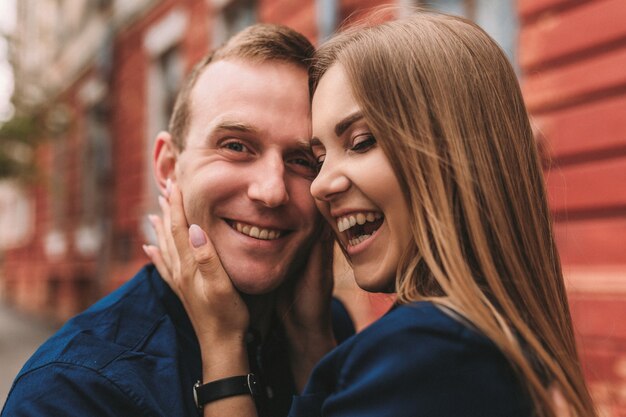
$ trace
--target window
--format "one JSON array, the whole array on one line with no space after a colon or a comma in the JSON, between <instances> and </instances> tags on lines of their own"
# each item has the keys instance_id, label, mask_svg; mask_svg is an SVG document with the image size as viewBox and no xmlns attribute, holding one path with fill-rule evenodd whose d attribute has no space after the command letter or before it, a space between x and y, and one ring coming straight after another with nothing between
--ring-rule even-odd
<instances>
[{"instance_id":1,"label":"window","mask_svg":"<svg viewBox=\"0 0 626 417\"><path fill-rule=\"evenodd\" d=\"M54 142L51 148L51 167L50 174L48 178L48 191L47 195L50 212L50 220L49 229L44 238L44 252L49 259L59 259L66 255L67 249L67 238L65 233L66 227L65 220L67 217L67 189L65 175L67 164L67 146L65 137L60 132L65 131L66 125L58 129L58 133L53 133L52 138ZM64 110L58 110L59 114Z\"/></svg>"},{"instance_id":2,"label":"window","mask_svg":"<svg viewBox=\"0 0 626 417\"><path fill-rule=\"evenodd\" d=\"M145 145L145 156L146 166L152 166L152 153L155 136L162 130L167 130L168 124L175 102L176 97L182 83L185 72L184 62L180 47L187 27L188 17L185 11L181 9L175 9L149 28L144 38L144 48L150 59L147 80L147 123ZM158 212L157 196L159 191L152 175L145 175L145 181L147 193L145 197L145 213L151 213ZM141 233L150 241L154 241L154 233L146 217L141 221Z\"/></svg>"},{"instance_id":3,"label":"window","mask_svg":"<svg viewBox=\"0 0 626 417\"><path fill-rule=\"evenodd\" d=\"M106 206L108 194L106 190L109 183L112 167L110 137L106 123L106 114L102 106L95 105L86 112L86 129L81 158L82 164L82 188L81 192L82 198L82 224L93 225L99 223L106 215Z\"/></svg>"},{"instance_id":4,"label":"window","mask_svg":"<svg viewBox=\"0 0 626 417\"><path fill-rule=\"evenodd\" d=\"M475 0L430 0L421 2L425 5L446 13L458 15L467 17L472 19L473 12L473 8L475 4Z\"/></svg>"},{"instance_id":5,"label":"window","mask_svg":"<svg viewBox=\"0 0 626 417\"><path fill-rule=\"evenodd\" d=\"M106 229L111 210L109 204L111 197L109 187L112 170L111 139L108 127L108 114L107 97L109 93L105 74L96 73L84 82L78 94L84 111L81 121L78 125L82 139L80 152L76 155L80 166L80 194L79 211L80 217L78 227L73 232L74 247L80 255L92 258L99 254L105 242Z\"/></svg>"},{"instance_id":6,"label":"window","mask_svg":"<svg viewBox=\"0 0 626 417\"><path fill-rule=\"evenodd\" d=\"M219 46L232 36L248 26L254 24L257 20L254 0L231 0L220 6L221 10L216 15L216 19L213 26L214 26L212 41L212 45L215 47Z\"/></svg>"},{"instance_id":7,"label":"window","mask_svg":"<svg viewBox=\"0 0 626 417\"><path fill-rule=\"evenodd\" d=\"M331 37L336 30L338 22L337 23L339 9L338 0L316 0L317 21L318 33L318 43L321 43Z\"/></svg>"},{"instance_id":8,"label":"window","mask_svg":"<svg viewBox=\"0 0 626 417\"><path fill-rule=\"evenodd\" d=\"M516 66L516 52L518 28L515 0L424 0L416 2L417 4L447 13L463 16L474 21L484 29L489 35L495 39L506 53L512 63Z\"/></svg>"},{"instance_id":9,"label":"window","mask_svg":"<svg viewBox=\"0 0 626 417\"><path fill-rule=\"evenodd\" d=\"M157 58L155 63L159 87L157 87L160 91L156 94L159 98L156 104L158 114L156 118L156 125L158 130L165 130L167 127L184 74L183 62L180 53L179 48L175 46L165 51Z\"/></svg>"}]
</instances>

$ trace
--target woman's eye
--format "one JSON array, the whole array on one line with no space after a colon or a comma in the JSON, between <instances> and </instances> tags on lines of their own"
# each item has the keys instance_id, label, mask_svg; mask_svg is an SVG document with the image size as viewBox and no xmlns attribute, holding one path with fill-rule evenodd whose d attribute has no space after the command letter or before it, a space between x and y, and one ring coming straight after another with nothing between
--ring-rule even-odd
<instances>
[{"instance_id":1,"label":"woman's eye","mask_svg":"<svg viewBox=\"0 0 626 417\"><path fill-rule=\"evenodd\" d=\"M371 148L376 144L376 140L371 134L362 135L358 136L354 139L353 144L351 150L356 152L361 153L365 152Z\"/></svg>"},{"instance_id":2,"label":"woman's eye","mask_svg":"<svg viewBox=\"0 0 626 417\"><path fill-rule=\"evenodd\" d=\"M319 172L321 169L325 159L325 154L324 154L316 157L316 161L315 166L317 172Z\"/></svg>"}]
</instances>

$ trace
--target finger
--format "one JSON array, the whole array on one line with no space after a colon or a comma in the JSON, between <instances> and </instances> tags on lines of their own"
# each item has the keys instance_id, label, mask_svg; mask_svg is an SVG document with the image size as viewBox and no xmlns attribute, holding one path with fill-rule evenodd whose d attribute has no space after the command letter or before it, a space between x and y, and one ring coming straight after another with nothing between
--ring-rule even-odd
<instances>
[{"instance_id":1,"label":"finger","mask_svg":"<svg viewBox=\"0 0 626 417\"><path fill-rule=\"evenodd\" d=\"M226 294L235 291L234 287L229 277L224 269L212 243L206 233L198 225L192 224L189 228L189 243L192 249L193 255L199 271L201 272L202 278L206 280L210 285L213 292L216 293Z\"/></svg>"},{"instance_id":2,"label":"finger","mask_svg":"<svg viewBox=\"0 0 626 417\"><path fill-rule=\"evenodd\" d=\"M334 243L335 239L334 233L333 233L332 229L328 223L324 221L321 227L320 237L319 238L322 242L329 243Z\"/></svg>"},{"instance_id":3,"label":"finger","mask_svg":"<svg viewBox=\"0 0 626 417\"><path fill-rule=\"evenodd\" d=\"M189 254L189 226L185 215L183 206L182 195L176 184L171 184L170 188L169 203L170 225L171 234L174 244L177 249L180 256L181 264L188 265L190 260L193 258L193 254Z\"/></svg>"},{"instance_id":4,"label":"finger","mask_svg":"<svg viewBox=\"0 0 626 417\"><path fill-rule=\"evenodd\" d=\"M170 268L175 278L177 275L173 272L180 268L181 262L181 256L172 234L171 217L171 210L170 203L162 196L158 196L159 204L163 213L163 218L162 222L163 226L163 233L165 240L165 244L167 251L162 250L162 252L168 252L170 259Z\"/></svg>"},{"instance_id":5,"label":"finger","mask_svg":"<svg viewBox=\"0 0 626 417\"><path fill-rule=\"evenodd\" d=\"M331 293L334 285L332 264L333 266L333 244L329 241L320 240L313 245L313 247L308 262L307 268L308 272L305 279L305 284L311 287L325 295Z\"/></svg>"},{"instance_id":6,"label":"finger","mask_svg":"<svg viewBox=\"0 0 626 417\"><path fill-rule=\"evenodd\" d=\"M332 270L334 259L334 250L336 242L336 239L331 227L328 223L324 222L322 226L322 229L319 240L322 246L322 255L321 253L322 258L325 263L325 266L329 268L328 272L332 274Z\"/></svg>"},{"instance_id":7,"label":"finger","mask_svg":"<svg viewBox=\"0 0 626 417\"><path fill-rule=\"evenodd\" d=\"M157 269L161 276L176 293L178 293L178 289L173 280L172 276L171 271L167 266L163 259L161 251L156 246L152 245L143 245L142 247L147 256L148 256Z\"/></svg>"},{"instance_id":8,"label":"finger","mask_svg":"<svg viewBox=\"0 0 626 417\"><path fill-rule=\"evenodd\" d=\"M168 248L166 236L167 234L164 228L163 222L159 216L155 215L149 215L148 217L151 224L156 234L159 252L167 268L171 271L172 265L172 258L170 252Z\"/></svg>"},{"instance_id":9,"label":"finger","mask_svg":"<svg viewBox=\"0 0 626 417\"><path fill-rule=\"evenodd\" d=\"M160 250L156 246L144 244L142 247L145 253L150 259L157 269L162 277L166 280L171 280L171 274L169 269L163 260Z\"/></svg>"}]
</instances>

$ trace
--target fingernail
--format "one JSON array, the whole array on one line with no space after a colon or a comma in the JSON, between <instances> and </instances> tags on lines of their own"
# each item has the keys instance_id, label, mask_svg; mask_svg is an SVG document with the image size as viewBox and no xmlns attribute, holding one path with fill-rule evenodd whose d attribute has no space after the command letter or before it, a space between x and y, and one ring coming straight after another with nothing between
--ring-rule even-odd
<instances>
[{"instance_id":1,"label":"fingernail","mask_svg":"<svg viewBox=\"0 0 626 417\"><path fill-rule=\"evenodd\" d=\"M198 248L206 244L207 242L205 235L201 228L197 224L192 224L189 228L189 234L191 243L194 248Z\"/></svg>"},{"instance_id":2,"label":"fingernail","mask_svg":"<svg viewBox=\"0 0 626 417\"><path fill-rule=\"evenodd\" d=\"M155 215L151 214L147 215L148 219L152 226L154 226L156 221L155 217L156 217Z\"/></svg>"},{"instance_id":3,"label":"fingernail","mask_svg":"<svg viewBox=\"0 0 626 417\"><path fill-rule=\"evenodd\" d=\"M148 246L145 244L143 244L142 247L143 250L148 257L150 257L150 252L149 254Z\"/></svg>"},{"instance_id":4,"label":"fingernail","mask_svg":"<svg viewBox=\"0 0 626 417\"><path fill-rule=\"evenodd\" d=\"M167 200L161 195L158 196L159 204L162 206L167 204Z\"/></svg>"},{"instance_id":5,"label":"fingernail","mask_svg":"<svg viewBox=\"0 0 626 417\"><path fill-rule=\"evenodd\" d=\"M172 183L170 178L167 178L166 183L166 191L165 189L166 197L169 198L170 196L172 187Z\"/></svg>"}]
</instances>

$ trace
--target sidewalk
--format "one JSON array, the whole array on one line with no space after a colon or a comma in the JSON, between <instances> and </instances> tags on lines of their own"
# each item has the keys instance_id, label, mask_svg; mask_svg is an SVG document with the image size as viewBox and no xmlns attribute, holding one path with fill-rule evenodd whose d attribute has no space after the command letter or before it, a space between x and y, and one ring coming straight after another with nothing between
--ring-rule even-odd
<instances>
[{"instance_id":1,"label":"sidewalk","mask_svg":"<svg viewBox=\"0 0 626 417\"><path fill-rule=\"evenodd\" d=\"M43 342L56 331L56 327L46 323L16 312L0 301L0 370L0 410L4 404L14 378L26 361L38 347Z\"/></svg>"}]
</instances>

